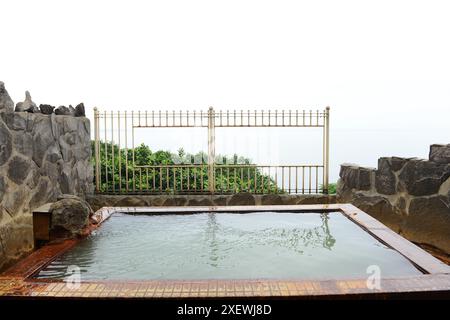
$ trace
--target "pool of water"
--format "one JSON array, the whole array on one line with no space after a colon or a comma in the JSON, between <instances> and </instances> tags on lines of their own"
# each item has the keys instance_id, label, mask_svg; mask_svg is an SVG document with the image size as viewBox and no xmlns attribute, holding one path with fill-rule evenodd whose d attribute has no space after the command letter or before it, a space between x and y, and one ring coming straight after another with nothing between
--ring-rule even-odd
<instances>
[{"instance_id":1,"label":"pool of water","mask_svg":"<svg viewBox=\"0 0 450 320\"><path fill-rule=\"evenodd\" d=\"M184 215L132 215L116 213L97 230L73 248L52 262L37 274L36 278L53 278L62 279L75 269L81 271L81 280L89 280L214 279L321 279L367 277L368 266L378 266L382 277L417 275L422 274L410 262L396 251L388 248L339 212L318 213L259 212L242 214L230 213L203 213Z\"/></svg>"}]
</instances>

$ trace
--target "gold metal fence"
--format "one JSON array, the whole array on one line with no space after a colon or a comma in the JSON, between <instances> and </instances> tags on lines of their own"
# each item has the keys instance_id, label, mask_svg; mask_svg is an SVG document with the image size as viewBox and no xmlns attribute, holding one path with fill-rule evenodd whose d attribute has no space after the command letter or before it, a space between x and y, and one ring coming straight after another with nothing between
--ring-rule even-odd
<instances>
[{"instance_id":1,"label":"gold metal fence","mask_svg":"<svg viewBox=\"0 0 450 320\"><path fill-rule=\"evenodd\" d=\"M271 193L286 193L305 194L328 193L329 149L329 107L322 111L289 110L245 111L215 111L212 107L207 111L133 111L101 112L96 108L94 109L95 161L95 172L96 192L101 193L225 193L247 192L264 194ZM215 163L215 130L220 127L323 127L323 162L319 164L291 165L222 164ZM183 128L203 127L207 128L208 142L208 152L207 161L199 164L137 164L135 160L135 128Z\"/></svg>"}]
</instances>

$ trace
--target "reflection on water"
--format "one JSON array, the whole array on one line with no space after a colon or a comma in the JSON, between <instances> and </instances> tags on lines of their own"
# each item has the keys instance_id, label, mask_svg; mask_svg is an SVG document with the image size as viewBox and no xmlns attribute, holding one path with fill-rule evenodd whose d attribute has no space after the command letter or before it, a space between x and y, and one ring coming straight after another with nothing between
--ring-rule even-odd
<instances>
[{"instance_id":1,"label":"reflection on water","mask_svg":"<svg viewBox=\"0 0 450 320\"><path fill-rule=\"evenodd\" d=\"M219 254L218 249L219 251L219 246L216 238L216 234L219 230L219 226L216 220L216 216L217 215L209 213L208 216L207 225L205 235L206 241L210 250L209 251L209 264L214 267L218 267Z\"/></svg>"},{"instance_id":2,"label":"reflection on water","mask_svg":"<svg viewBox=\"0 0 450 320\"><path fill-rule=\"evenodd\" d=\"M246 279L269 278L277 279L296 278L306 279L367 276L366 271L369 265L381 266L382 276L420 274L404 257L383 245L355 224L338 212L318 213L259 212L242 214L224 213L204 213L188 215L136 215L116 214L107 221L94 233L74 248L54 261L38 274L40 278L64 278L68 266L73 265L80 267L83 279L115 279L119 280L162 279Z\"/></svg>"},{"instance_id":3,"label":"reflection on water","mask_svg":"<svg viewBox=\"0 0 450 320\"><path fill-rule=\"evenodd\" d=\"M320 225L310 228L302 228L301 226L293 228L268 228L252 230L243 230L237 227L221 225L217 220L217 215L209 212L204 235L205 242L208 244L208 257L210 265L214 267L218 266L220 260L227 259L229 250L220 250L220 242L217 238L217 234L228 234L233 236L233 240L227 239L228 245L236 249L243 248L248 248L258 246L276 246L288 249L303 255L305 248L317 248L321 247L326 249L331 250L336 241L330 231L328 214L324 213L319 215L321 220Z\"/></svg>"}]
</instances>

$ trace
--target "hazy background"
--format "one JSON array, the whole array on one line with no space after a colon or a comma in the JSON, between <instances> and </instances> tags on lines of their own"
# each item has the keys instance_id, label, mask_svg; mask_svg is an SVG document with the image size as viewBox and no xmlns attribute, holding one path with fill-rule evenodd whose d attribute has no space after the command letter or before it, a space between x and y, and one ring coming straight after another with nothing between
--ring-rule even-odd
<instances>
[{"instance_id":1,"label":"hazy background","mask_svg":"<svg viewBox=\"0 0 450 320\"><path fill-rule=\"evenodd\" d=\"M79 1L0 1L1 19L0 76L15 103L24 99L24 90L30 90L34 102L61 105L85 103L90 118L93 106L110 110L206 109L211 105L217 109L318 108L331 107L331 181L337 180L340 162L353 162L374 167L379 156L410 156L427 157L429 143L450 143L450 2L446 1L242 1ZM250 156L258 163L304 163L320 159L320 146L316 149L309 139L321 144L321 137L313 130L304 129L277 131L258 130L234 131L229 129L223 133L219 130L217 152L238 153ZM141 136L151 147L175 150L181 146L190 152L206 147L205 134L194 132L145 131Z\"/></svg>"}]
</instances>

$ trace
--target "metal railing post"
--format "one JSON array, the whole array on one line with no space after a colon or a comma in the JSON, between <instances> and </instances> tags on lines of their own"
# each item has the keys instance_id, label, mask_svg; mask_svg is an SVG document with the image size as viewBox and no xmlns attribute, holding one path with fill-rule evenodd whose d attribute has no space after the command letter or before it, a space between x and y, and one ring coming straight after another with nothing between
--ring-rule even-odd
<instances>
[{"instance_id":1,"label":"metal railing post","mask_svg":"<svg viewBox=\"0 0 450 320\"><path fill-rule=\"evenodd\" d=\"M134 112L132 109L131 114L131 127L132 133L131 131L132 139L132 180L133 178L132 184L132 188L133 192L134 192L136 188L135 177L135 154L134 135Z\"/></svg>"},{"instance_id":2,"label":"metal railing post","mask_svg":"<svg viewBox=\"0 0 450 320\"><path fill-rule=\"evenodd\" d=\"M111 160L112 166L111 170L112 178L111 176L112 184L112 191L115 192L115 160L114 141L114 115L112 110L110 114L111 118Z\"/></svg>"},{"instance_id":3,"label":"metal railing post","mask_svg":"<svg viewBox=\"0 0 450 320\"><path fill-rule=\"evenodd\" d=\"M324 134L323 156L323 192L324 194L328 194L329 190L329 122L330 108L331 107L327 106L325 111L324 112L324 131L323 136Z\"/></svg>"},{"instance_id":4,"label":"metal railing post","mask_svg":"<svg viewBox=\"0 0 450 320\"><path fill-rule=\"evenodd\" d=\"M94 135L95 143L94 141L95 151L95 167L96 187L96 192L100 192L100 172L99 174L100 169L99 148L99 117L98 110L95 106L94 111Z\"/></svg>"},{"instance_id":5,"label":"metal railing post","mask_svg":"<svg viewBox=\"0 0 450 320\"><path fill-rule=\"evenodd\" d=\"M210 107L208 111L208 191L214 194L215 190L215 174L214 169L215 155L215 116L213 107Z\"/></svg>"}]
</instances>

